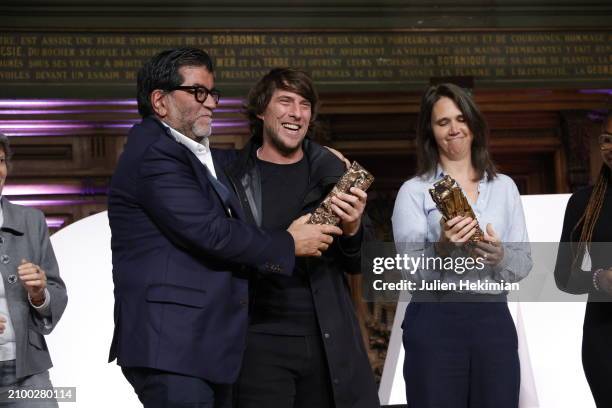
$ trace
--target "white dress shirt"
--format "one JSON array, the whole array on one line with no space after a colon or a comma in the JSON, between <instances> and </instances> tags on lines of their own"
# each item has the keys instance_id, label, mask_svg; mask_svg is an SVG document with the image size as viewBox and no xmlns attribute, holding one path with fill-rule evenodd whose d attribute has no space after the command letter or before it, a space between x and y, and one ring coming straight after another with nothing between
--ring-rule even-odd
<instances>
[{"instance_id":1,"label":"white dress shirt","mask_svg":"<svg viewBox=\"0 0 612 408\"><path fill-rule=\"evenodd\" d=\"M202 164L206 166L213 176L217 178L209 145L209 141L208 137L204 137L200 142L198 142L184 135L171 127L162 121L161 123L169 129L171 134L177 142L187 147L198 159Z\"/></svg>"}]
</instances>

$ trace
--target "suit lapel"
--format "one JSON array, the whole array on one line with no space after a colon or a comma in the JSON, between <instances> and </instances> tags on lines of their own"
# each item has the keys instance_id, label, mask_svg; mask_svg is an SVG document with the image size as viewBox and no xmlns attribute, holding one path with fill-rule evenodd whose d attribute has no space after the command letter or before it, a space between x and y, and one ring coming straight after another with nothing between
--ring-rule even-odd
<instances>
[{"instance_id":1,"label":"suit lapel","mask_svg":"<svg viewBox=\"0 0 612 408\"><path fill-rule=\"evenodd\" d=\"M228 188L221 182L214 177L207 167L199 161L197 157L189 152L189 159L202 183L202 176L205 176L206 180L213 188L222 203L226 213L228 216L238 218L243 218L243 213L234 196ZM218 174L220 175L224 172L220 172ZM214 163L214 156L213 161Z\"/></svg>"},{"instance_id":2,"label":"suit lapel","mask_svg":"<svg viewBox=\"0 0 612 408\"><path fill-rule=\"evenodd\" d=\"M223 167L224 162L219 160L219 152L215 149L211 149L213 160L217 177L218 178L214 180L220 185L220 189L223 189L227 194L227 204L231 209L233 213L237 218L244 219L244 213L238 198L233 191L231 186L231 182L228 177ZM214 178L210 172L206 173L210 177Z\"/></svg>"},{"instance_id":3,"label":"suit lapel","mask_svg":"<svg viewBox=\"0 0 612 408\"><path fill-rule=\"evenodd\" d=\"M200 182L206 188L205 183L203 183L203 174L208 182L214 189L222 204L227 215L231 217L242 219L244 215L236 199L229 189L213 176L207 166L200 162L198 158L185 146L180 143L175 142L188 152L187 156ZM156 119L158 124L166 136L174 140L174 137L171 135L170 130ZM211 148L211 153L213 157L213 163L217 175L221 175L225 176L222 171L219 171L219 167L216 163L215 156Z\"/></svg>"}]
</instances>

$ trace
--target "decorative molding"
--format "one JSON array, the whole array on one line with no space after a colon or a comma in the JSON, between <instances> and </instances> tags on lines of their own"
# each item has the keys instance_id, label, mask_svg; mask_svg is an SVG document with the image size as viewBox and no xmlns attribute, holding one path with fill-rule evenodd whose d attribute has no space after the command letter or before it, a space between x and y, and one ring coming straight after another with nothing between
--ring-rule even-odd
<instances>
[{"instance_id":1,"label":"decorative molding","mask_svg":"<svg viewBox=\"0 0 612 408\"><path fill-rule=\"evenodd\" d=\"M360 0L352 1L297 1L287 2L267 0L256 4L246 1L185 1L175 2L140 0L103 2L82 0L77 2L33 1L4 1L0 9L0 25L17 27L25 25L43 27L125 27L196 28L204 26L211 28L313 28L336 27L368 28L497 27L608 27L612 9L610 2L603 0L593 0L585 4L575 0L538 0L532 1L510 0L489 1L485 0L442 1L412 0L408 2L399 0L373 1Z\"/></svg>"}]
</instances>

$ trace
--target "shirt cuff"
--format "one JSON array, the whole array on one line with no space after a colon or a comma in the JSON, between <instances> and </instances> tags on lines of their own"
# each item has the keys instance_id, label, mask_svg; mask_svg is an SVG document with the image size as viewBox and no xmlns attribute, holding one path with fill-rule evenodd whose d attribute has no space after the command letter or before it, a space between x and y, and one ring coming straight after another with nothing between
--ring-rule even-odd
<instances>
[{"instance_id":1,"label":"shirt cuff","mask_svg":"<svg viewBox=\"0 0 612 408\"><path fill-rule=\"evenodd\" d=\"M39 306L34 305L31 298L29 294L28 295L28 300L31 306L38 312L42 314L48 310L50 305L50 294L47 288L45 288L44 291L45 299L43 303Z\"/></svg>"},{"instance_id":2,"label":"shirt cuff","mask_svg":"<svg viewBox=\"0 0 612 408\"><path fill-rule=\"evenodd\" d=\"M341 249L344 254L351 255L361 252L361 244L363 240L363 226L360 227L355 235L348 237L350 236L341 235L339 239L339 244Z\"/></svg>"},{"instance_id":3,"label":"shirt cuff","mask_svg":"<svg viewBox=\"0 0 612 408\"><path fill-rule=\"evenodd\" d=\"M508 269L510 265L510 261L509 257L511 256L510 251L508 251L505 247L503 257L498 264L493 266L492 269L495 276L495 278L499 278L504 279L505 277L501 275L504 270Z\"/></svg>"}]
</instances>

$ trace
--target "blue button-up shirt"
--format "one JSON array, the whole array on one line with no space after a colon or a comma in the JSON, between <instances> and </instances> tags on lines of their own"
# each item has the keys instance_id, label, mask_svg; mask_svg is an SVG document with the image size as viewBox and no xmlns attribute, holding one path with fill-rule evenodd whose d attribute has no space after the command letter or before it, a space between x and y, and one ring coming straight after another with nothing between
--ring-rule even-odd
<instances>
[{"instance_id":1,"label":"blue button-up shirt","mask_svg":"<svg viewBox=\"0 0 612 408\"><path fill-rule=\"evenodd\" d=\"M436 270L419 270L409 279L418 281L423 280L429 281L436 280L459 283L460 279L516 282L525 277L531 269L532 263L524 214L518 189L510 177L500 174L490 180L486 175L478 182L478 197L476 202L471 204L481 229L486 230L486 225L490 223L504 245L504 258L496 267L488 266L481 270L473 269L460 275ZM407 253L412 256L436 256L432 244L439 241L441 230L440 221L442 217L429 193L430 188L446 174L439 165L435 173L421 177L414 177L403 184L398 193L395 203L392 219L394 239L398 253ZM487 291L486 293L501 293Z\"/></svg>"}]
</instances>

